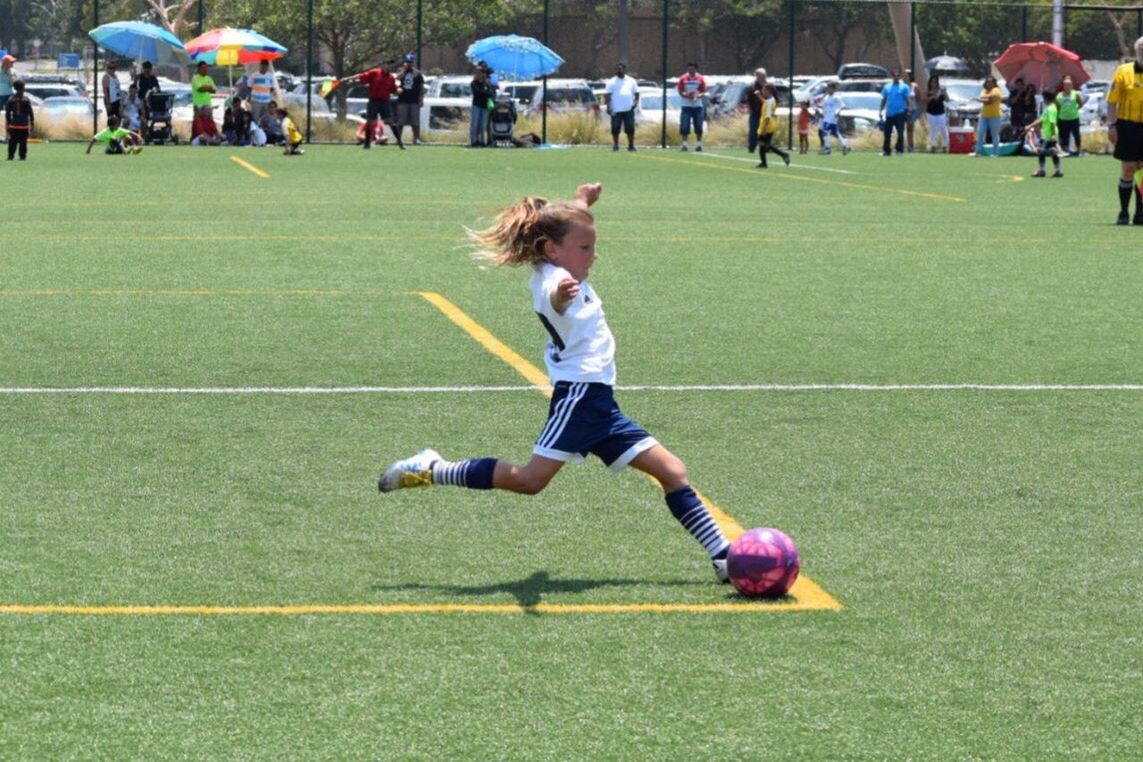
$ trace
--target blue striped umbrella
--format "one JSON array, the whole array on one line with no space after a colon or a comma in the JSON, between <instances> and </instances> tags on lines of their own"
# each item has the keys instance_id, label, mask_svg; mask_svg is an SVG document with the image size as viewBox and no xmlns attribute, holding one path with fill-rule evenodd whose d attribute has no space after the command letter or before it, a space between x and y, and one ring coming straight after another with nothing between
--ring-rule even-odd
<instances>
[{"instance_id":1,"label":"blue striped umbrella","mask_svg":"<svg viewBox=\"0 0 1143 762\"><path fill-rule=\"evenodd\" d=\"M88 36L99 46L124 57L136 60L148 60L157 65L177 65L184 66L189 63L188 54L183 44L174 34L163 28L153 24L134 21L120 21L102 25L90 31Z\"/></svg>"}]
</instances>

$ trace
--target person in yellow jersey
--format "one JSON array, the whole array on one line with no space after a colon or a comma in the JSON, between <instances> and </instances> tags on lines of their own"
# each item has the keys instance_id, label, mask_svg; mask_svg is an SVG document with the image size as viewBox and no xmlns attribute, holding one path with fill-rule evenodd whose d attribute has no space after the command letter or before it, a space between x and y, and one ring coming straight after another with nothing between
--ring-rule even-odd
<instances>
[{"instance_id":1,"label":"person in yellow jersey","mask_svg":"<svg viewBox=\"0 0 1143 762\"><path fill-rule=\"evenodd\" d=\"M1135 213L1132 222L1136 225L1143 225L1143 191L1135 182L1135 174L1143 169L1143 36L1134 42L1134 60L1121 65L1116 69L1107 98L1107 116L1108 138L1114 145L1114 157L1122 162L1118 190L1120 210L1116 223L1120 225L1128 225L1130 197L1134 194L1136 198Z\"/></svg>"},{"instance_id":2,"label":"person in yellow jersey","mask_svg":"<svg viewBox=\"0 0 1143 762\"><path fill-rule=\"evenodd\" d=\"M289 115L285 108L278 108L278 115L281 121L281 127L286 139L286 145L284 151L284 155L300 155L305 153L301 146L304 138Z\"/></svg>"},{"instance_id":3,"label":"person in yellow jersey","mask_svg":"<svg viewBox=\"0 0 1143 762\"><path fill-rule=\"evenodd\" d=\"M990 136L992 141L992 157L999 156L1002 93L995 77L989 76L984 81L981 93L978 99L982 105L977 129L976 142L976 156L986 156L984 144L986 136Z\"/></svg>"}]
</instances>

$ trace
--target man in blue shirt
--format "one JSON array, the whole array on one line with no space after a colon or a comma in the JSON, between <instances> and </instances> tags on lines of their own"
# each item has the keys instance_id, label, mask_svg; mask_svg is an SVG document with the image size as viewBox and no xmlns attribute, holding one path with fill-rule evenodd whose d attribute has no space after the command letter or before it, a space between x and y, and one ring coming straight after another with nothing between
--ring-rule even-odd
<instances>
[{"instance_id":1,"label":"man in blue shirt","mask_svg":"<svg viewBox=\"0 0 1143 762\"><path fill-rule=\"evenodd\" d=\"M895 129L897 133L895 149L897 154L904 154L904 134L909 102L912 92L910 86L901 80L901 74L899 69L893 69L892 74L892 81L883 87L880 113L884 126L883 155L890 156L891 133Z\"/></svg>"}]
</instances>

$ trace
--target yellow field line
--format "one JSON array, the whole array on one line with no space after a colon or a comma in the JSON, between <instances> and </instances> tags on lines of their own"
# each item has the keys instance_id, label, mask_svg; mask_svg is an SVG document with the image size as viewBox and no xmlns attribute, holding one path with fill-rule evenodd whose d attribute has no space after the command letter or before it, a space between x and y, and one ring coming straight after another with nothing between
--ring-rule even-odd
<instances>
[{"instance_id":1,"label":"yellow field line","mask_svg":"<svg viewBox=\"0 0 1143 762\"><path fill-rule=\"evenodd\" d=\"M502 360L524 377L529 383L544 390L545 395L550 398L552 391L547 374L536 367L499 340L486 329L479 325L449 300L436 292L419 292L421 296L432 304L453 322L466 332L483 347Z\"/></svg>"},{"instance_id":2,"label":"yellow field line","mask_svg":"<svg viewBox=\"0 0 1143 762\"><path fill-rule=\"evenodd\" d=\"M551 397L552 391L546 374L498 340L489 331L478 324L449 300L436 292L420 292L421 296L426 299L489 351L503 360L534 386L541 388L546 396ZM841 604L808 578L801 577L790 592L800 603L812 608L841 609ZM696 488L696 492L728 539L732 541L743 533L744 529L736 520L716 505ZM653 483L653 477L646 475Z\"/></svg>"},{"instance_id":3,"label":"yellow field line","mask_svg":"<svg viewBox=\"0 0 1143 762\"><path fill-rule=\"evenodd\" d=\"M891 188L867 184L798 175L785 172L775 172L765 175L786 180L805 182L863 190L919 197L945 201L966 202L965 198L956 196ZM645 152L640 154L644 159L682 164L692 167L751 174L759 177L759 170L735 167L696 161L685 160L651 155Z\"/></svg>"},{"instance_id":4,"label":"yellow field line","mask_svg":"<svg viewBox=\"0 0 1143 762\"><path fill-rule=\"evenodd\" d=\"M237 164L263 179L270 179L270 174L252 164L237 156L231 155L230 159Z\"/></svg>"},{"instance_id":5,"label":"yellow field line","mask_svg":"<svg viewBox=\"0 0 1143 762\"><path fill-rule=\"evenodd\" d=\"M834 601L831 605L806 592L806 583L800 578L791 591L792 600L731 602L703 604L661 603L601 604L560 604L556 603L522 604L307 604L232 606L198 605L96 605L15 604L0 605L0 615L175 616L296 615L397 615L420 614L521 614L529 613L562 614L670 613L744 613L785 612L827 609L840 610L841 606Z\"/></svg>"}]
</instances>

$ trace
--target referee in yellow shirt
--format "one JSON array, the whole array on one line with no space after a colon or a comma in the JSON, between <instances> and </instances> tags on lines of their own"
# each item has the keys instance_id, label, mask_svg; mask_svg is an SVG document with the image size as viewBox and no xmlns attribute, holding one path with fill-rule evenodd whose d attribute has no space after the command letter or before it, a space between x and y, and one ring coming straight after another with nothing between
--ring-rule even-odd
<instances>
[{"instance_id":1,"label":"referee in yellow shirt","mask_svg":"<svg viewBox=\"0 0 1143 762\"><path fill-rule=\"evenodd\" d=\"M1127 225L1129 221L1128 209L1133 191L1136 197L1135 213L1132 222L1136 225L1143 225L1143 192L1134 185L1134 174L1143 168L1143 36L1134 42L1135 60L1119 66L1115 73L1107 99L1107 120L1109 140L1114 144L1114 158L1121 160L1121 173L1118 189L1121 210L1117 219L1117 225Z\"/></svg>"}]
</instances>

